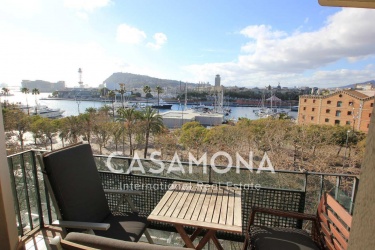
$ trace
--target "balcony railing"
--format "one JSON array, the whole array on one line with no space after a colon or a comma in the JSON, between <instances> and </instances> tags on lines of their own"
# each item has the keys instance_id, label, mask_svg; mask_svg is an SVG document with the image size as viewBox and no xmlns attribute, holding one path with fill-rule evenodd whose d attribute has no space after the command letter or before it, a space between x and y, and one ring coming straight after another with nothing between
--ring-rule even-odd
<instances>
[{"instance_id":1,"label":"balcony railing","mask_svg":"<svg viewBox=\"0 0 375 250\"><path fill-rule=\"evenodd\" d=\"M359 180L355 175L287 171L277 170L273 173L263 171L258 174L256 169L250 170L244 167L238 168L232 167L224 174L216 173L211 165L206 166L194 164L165 161L155 162L155 161L116 156L112 157L101 155L94 155L97 166L104 188L119 189L135 189L143 191L142 195L134 197L134 203L140 210L141 215L147 217L174 181L191 182L221 186L235 186L241 189L243 230L247 224L251 206L259 206L300 212L315 213L321 195L325 192L330 192L351 214L354 208L356 192ZM44 181L36 155L42 151L31 150L9 156L8 161L10 169L15 208L19 235L22 236L37 228L41 228L51 223L56 217ZM265 225L281 225L300 228L304 225L299 220L270 217L260 217L256 218L257 223ZM243 240L243 234L238 235L222 232L218 232L218 238L239 241ZM152 228L171 232L175 230L171 225L159 223L153 223L149 226ZM118 199L115 194L107 196L109 207L113 209ZM151 173L149 169L159 169L161 162L165 166L164 170L156 174ZM120 210L124 212L131 211L127 205L121 205ZM225 170L226 166L216 166L216 169ZM193 228L186 228L187 232ZM110 168L107 163L111 163ZM178 171L169 171L173 169Z\"/></svg>"}]
</instances>

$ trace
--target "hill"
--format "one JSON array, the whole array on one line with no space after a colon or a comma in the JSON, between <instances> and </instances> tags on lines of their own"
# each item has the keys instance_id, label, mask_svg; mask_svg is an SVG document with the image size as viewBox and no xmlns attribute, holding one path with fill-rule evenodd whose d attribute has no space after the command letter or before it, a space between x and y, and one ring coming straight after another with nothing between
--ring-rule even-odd
<instances>
[{"instance_id":1,"label":"hill","mask_svg":"<svg viewBox=\"0 0 375 250\"><path fill-rule=\"evenodd\" d=\"M344 89L345 88L354 88L356 84L362 84L371 83L375 88L375 80L371 80L367 81L360 83L351 84L339 87L340 88Z\"/></svg>"},{"instance_id":2,"label":"hill","mask_svg":"<svg viewBox=\"0 0 375 250\"><path fill-rule=\"evenodd\" d=\"M143 88L143 86L148 85L152 88L154 88L158 85L162 87L174 87L185 86L185 82L177 81L178 80L161 79L153 77L142 75L127 73L118 72L114 73L104 81L106 84L107 88L112 89L119 89L119 83L124 83L126 89L139 88ZM188 87L192 87L196 85L196 83L187 83Z\"/></svg>"}]
</instances>

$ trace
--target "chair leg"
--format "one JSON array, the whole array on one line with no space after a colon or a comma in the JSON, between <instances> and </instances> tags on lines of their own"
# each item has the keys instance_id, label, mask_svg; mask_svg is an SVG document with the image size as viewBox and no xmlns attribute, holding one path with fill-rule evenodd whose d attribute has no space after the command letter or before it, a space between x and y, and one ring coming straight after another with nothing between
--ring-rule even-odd
<instances>
[{"instance_id":1,"label":"chair leg","mask_svg":"<svg viewBox=\"0 0 375 250\"><path fill-rule=\"evenodd\" d=\"M147 239L150 244L154 244L154 243L147 229L145 229L144 234L145 235Z\"/></svg>"}]
</instances>

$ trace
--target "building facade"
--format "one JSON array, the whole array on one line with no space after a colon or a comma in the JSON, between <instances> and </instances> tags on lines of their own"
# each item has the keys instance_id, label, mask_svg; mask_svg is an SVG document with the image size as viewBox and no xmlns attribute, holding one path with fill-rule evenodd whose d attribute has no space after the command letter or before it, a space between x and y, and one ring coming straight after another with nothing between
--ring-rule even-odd
<instances>
[{"instance_id":1,"label":"building facade","mask_svg":"<svg viewBox=\"0 0 375 250\"><path fill-rule=\"evenodd\" d=\"M370 93L364 93L354 90L343 90L327 95L302 95L299 99L299 103L298 124L317 124L350 126L355 130L359 130L367 133L369 128L374 101L374 92Z\"/></svg>"}]
</instances>

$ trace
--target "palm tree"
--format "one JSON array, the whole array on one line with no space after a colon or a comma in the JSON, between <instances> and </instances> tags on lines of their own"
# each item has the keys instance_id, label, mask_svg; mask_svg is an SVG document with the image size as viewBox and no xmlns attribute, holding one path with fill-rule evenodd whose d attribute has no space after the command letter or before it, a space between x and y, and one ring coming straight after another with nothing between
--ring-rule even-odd
<instances>
[{"instance_id":1,"label":"palm tree","mask_svg":"<svg viewBox=\"0 0 375 250\"><path fill-rule=\"evenodd\" d=\"M142 119L145 131L145 141L144 158L148 157L147 156L147 153L150 133L157 133L161 131L164 126L163 123L162 116L156 113L156 110L148 106L141 114L141 119Z\"/></svg>"},{"instance_id":2,"label":"palm tree","mask_svg":"<svg viewBox=\"0 0 375 250\"><path fill-rule=\"evenodd\" d=\"M115 115L114 100L116 95L115 91L111 90L107 93L107 94L111 101L112 105L113 118L114 120Z\"/></svg>"},{"instance_id":3,"label":"palm tree","mask_svg":"<svg viewBox=\"0 0 375 250\"><path fill-rule=\"evenodd\" d=\"M121 99L123 109L124 107L124 94L126 93L125 84L123 83L119 83L120 87L120 90L116 90L117 92L121 94Z\"/></svg>"},{"instance_id":4,"label":"palm tree","mask_svg":"<svg viewBox=\"0 0 375 250\"><path fill-rule=\"evenodd\" d=\"M8 96L10 91L8 88L4 87L3 86L2 91L4 96ZM4 103L5 108L6 106L7 100L5 98Z\"/></svg>"},{"instance_id":5,"label":"palm tree","mask_svg":"<svg viewBox=\"0 0 375 250\"><path fill-rule=\"evenodd\" d=\"M29 93L29 89L25 87L23 87L22 89L21 87L21 92L25 94L26 98L27 108L28 115L31 115L29 113L29 109L27 96Z\"/></svg>"},{"instance_id":6,"label":"palm tree","mask_svg":"<svg viewBox=\"0 0 375 250\"><path fill-rule=\"evenodd\" d=\"M143 91L144 91L147 103L148 105L148 94L152 93L151 92L151 88L147 85L143 87Z\"/></svg>"},{"instance_id":7,"label":"palm tree","mask_svg":"<svg viewBox=\"0 0 375 250\"><path fill-rule=\"evenodd\" d=\"M37 114L37 104L38 106L37 101L37 95L41 94L40 93L39 89L35 88L33 89L32 90L32 95L35 95L35 114Z\"/></svg>"},{"instance_id":8,"label":"palm tree","mask_svg":"<svg viewBox=\"0 0 375 250\"><path fill-rule=\"evenodd\" d=\"M163 88L159 86L156 86L156 90L158 97L158 105L159 107L159 102L160 98L159 100L159 95L164 92Z\"/></svg>"},{"instance_id":9,"label":"palm tree","mask_svg":"<svg viewBox=\"0 0 375 250\"><path fill-rule=\"evenodd\" d=\"M126 109L122 108L118 110L118 113L120 117L119 121L121 121L123 125L123 154L124 154L125 128L129 139L130 155L133 155L133 150L132 135L133 135L137 120L140 116L139 112L132 108Z\"/></svg>"}]
</instances>

